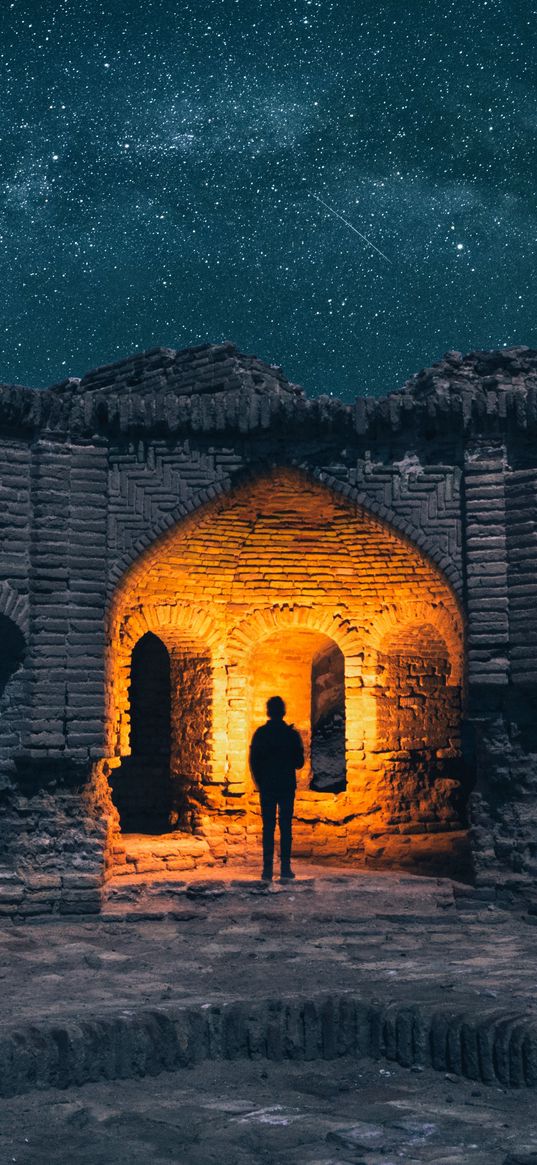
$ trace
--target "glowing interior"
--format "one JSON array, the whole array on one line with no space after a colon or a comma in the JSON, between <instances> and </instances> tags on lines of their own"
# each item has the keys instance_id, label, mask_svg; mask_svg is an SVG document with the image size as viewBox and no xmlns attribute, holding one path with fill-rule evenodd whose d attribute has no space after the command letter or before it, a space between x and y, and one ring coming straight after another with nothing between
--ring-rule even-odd
<instances>
[{"instance_id":1,"label":"glowing interior","mask_svg":"<svg viewBox=\"0 0 537 1165\"><path fill-rule=\"evenodd\" d=\"M302 732L308 761L299 776L295 836L298 853L360 859L372 838L391 834L461 829L462 800L459 748L463 646L461 615L455 597L440 571L411 543L360 508L297 471L279 469L218 498L155 542L125 575L114 597L109 621L107 753L128 829L129 767L145 739L144 772L167 764L167 826L201 832L217 857L239 845L245 851L259 847L258 803L247 767L248 746L253 729L265 719L265 700L276 693L286 700L289 720ZM157 741L166 731L157 700L143 696L144 673L148 691L162 682L149 664L137 672L137 646L149 632L161 642L161 651L150 638L154 658L169 659L169 740ZM144 829L143 775L134 816ZM144 714L155 723L143 729Z\"/></svg>"}]
</instances>

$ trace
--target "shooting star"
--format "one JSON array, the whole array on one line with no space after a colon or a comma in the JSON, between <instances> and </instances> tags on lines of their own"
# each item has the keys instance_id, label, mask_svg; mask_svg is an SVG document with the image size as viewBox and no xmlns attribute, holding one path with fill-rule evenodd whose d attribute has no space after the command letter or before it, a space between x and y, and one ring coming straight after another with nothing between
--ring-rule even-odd
<instances>
[{"instance_id":1,"label":"shooting star","mask_svg":"<svg viewBox=\"0 0 537 1165\"><path fill-rule=\"evenodd\" d=\"M385 260L392 265L392 260L386 255L368 238L359 231L338 212L321 199L320 197L315 194L311 196L326 208L326 209L341 221L377 252Z\"/></svg>"}]
</instances>

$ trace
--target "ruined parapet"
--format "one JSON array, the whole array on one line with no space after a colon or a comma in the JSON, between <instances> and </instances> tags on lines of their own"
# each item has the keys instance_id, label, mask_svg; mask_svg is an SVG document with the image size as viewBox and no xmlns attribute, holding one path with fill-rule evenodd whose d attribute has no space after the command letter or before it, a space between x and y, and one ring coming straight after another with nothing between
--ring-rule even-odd
<instances>
[{"instance_id":1,"label":"ruined parapet","mask_svg":"<svg viewBox=\"0 0 537 1165\"><path fill-rule=\"evenodd\" d=\"M526 347L471 353L465 357L455 352L447 353L444 359L416 374L402 387L379 398L360 391L354 404L346 404L327 394L309 399L302 388L288 381L279 367L241 353L229 342L181 350L155 348L93 370L81 378L70 377L44 390L15 385L0 385L0 427L3 431L72 433L80 436L134 434L169 434L234 431L249 432L286 426L354 432L359 436L386 437L390 432L413 431L421 438L446 433L474 435L514 432L534 433L537 425L537 351Z\"/></svg>"}]
</instances>

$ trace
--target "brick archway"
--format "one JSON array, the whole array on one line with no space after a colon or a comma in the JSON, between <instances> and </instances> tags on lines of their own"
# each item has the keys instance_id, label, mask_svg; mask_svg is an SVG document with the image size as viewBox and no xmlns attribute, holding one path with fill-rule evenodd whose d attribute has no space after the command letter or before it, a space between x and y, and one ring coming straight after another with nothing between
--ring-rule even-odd
<instances>
[{"instance_id":1,"label":"brick archway","mask_svg":"<svg viewBox=\"0 0 537 1165\"><path fill-rule=\"evenodd\" d=\"M211 659L211 730L206 739L205 827L210 834L212 817L235 815L247 838L258 826L251 816L254 800L247 764L249 719L254 671L249 660L262 641L278 634L312 645L315 635L337 646L344 658L345 680L347 788L332 802L306 789L300 809L305 831L313 837L320 820L333 822L340 853L356 858L363 850L364 838L373 830L393 827L384 814L381 793L385 798L387 751L377 739L378 700L382 682L382 646L399 626L430 626L445 645L449 660L449 685L461 689L463 670L463 629L458 600L443 574L419 548L366 510L300 471L283 466L238 486L227 495L220 495L153 543L123 577L112 599L109 622L108 675L108 755L124 756L129 750L129 724L126 697L130 651L141 635L149 631L159 635L170 650ZM412 798L412 780L409 776L400 798ZM420 809L413 811L408 822L420 826ZM428 749L426 716L423 721L423 749ZM431 826L439 827L431 797ZM443 814L451 829L456 817Z\"/></svg>"},{"instance_id":2,"label":"brick archway","mask_svg":"<svg viewBox=\"0 0 537 1165\"><path fill-rule=\"evenodd\" d=\"M290 460L284 466L266 467L261 471L250 468L235 472L233 478L226 473L218 480L193 492L188 501L182 501L157 519L143 535L134 540L127 551L112 565L109 575L109 594L112 601L114 589L120 586L125 575L149 552L163 540L180 524L196 523L204 511L214 509L216 504L226 505L226 498L232 499L236 493L282 469L307 483L315 482L344 500L358 512L365 512L373 520L397 533L411 546L418 549L432 565L440 570L460 600L462 596L463 586L461 571L455 562L447 555L445 547L429 532L425 532L406 512L400 513L394 506L379 502L377 497L347 482L343 482L325 470L315 468L306 462Z\"/></svg>"}]
</instances>

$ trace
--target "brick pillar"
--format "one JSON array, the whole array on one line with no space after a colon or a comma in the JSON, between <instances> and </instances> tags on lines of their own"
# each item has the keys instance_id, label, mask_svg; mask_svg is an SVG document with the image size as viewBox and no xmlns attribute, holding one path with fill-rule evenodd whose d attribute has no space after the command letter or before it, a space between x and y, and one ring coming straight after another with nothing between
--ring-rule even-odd
<instances>
[{"instance_id":1,"label":"brick pillar","mask_svg":"<svg viewBox=\"0 0 537 1165\"><path fill-rule=\"evenodd\" d=\"M69 446L41 438L34 444L31 471L31 494L33 517L30 553L30 648L29 652L30 692L30 711L28 729L24 744L26 750L32 757L62 757L66 742L66 727L65 723L67 642L69 627L69 589L68 556L70 509L69 489L71 452Z\"/></svg>"},{"instance_id":2,"label":"brick pillar","mask_svg":"<svg viewBox=\"0 0 537 1165\"><path fill-rule=\"evenodd\" d=\"M511 650L511 675L513 684L537 685L537 470L533 467L510 472L508 479L507 506L507 534L509 565L509 611Z\"/></svg>"},{"instance_id":3,"label":"brick pillar","mask_svg":"<svg viewBox=\"0 0 537 1165\"><path fill-rule=\"evenodd\" d=\"M531 699L520 685L534 674L534 655L537 636L535 613L535 577L536 553L534 487L530 475L508 470L504 446L483 444L468 450L466 473L467 582L469 629L469 718L475 730L475 787L470 799L471 840L476 875L479 886L494 888L501 898L515 892L533 894L537 870L537 847L534 824L537 817L537 732L535 728L535 710Z\"/></svg>"},{"instance_id":4,"label":"brick pillar","mask_svg":"<svg viewBox=\"0 0 537 1165\"><path fill-rule=\"evenodd\" d=\"M23 745L31 758L80 760L100 755L103 723L104 609L106 566L106 451L98 446L75 446L44 439L34 444L31 477L33 520L30 556L30 656L31 670L29 728Z\"/></svg>"},{"instance_id":5,"label":"brick pillar","mask_svg":"<svg viewBox=\"0 0 537 1165\"><path fill-rule=\"evenodd\" d=\"M468 448L465 459L464 495L465 499L465 530L467 605L468 619L467 638L468 684L503 686L508 683L509 673L508 647L509 641L507 563L505 471L505 447L501 444L476 444Z\"/></svg>"},{"instance_id":6,"label":"brick pillar","mask_svg":"<svg viewBox=\"0 0 537 1165\"><path fill-rule=\"evenodd\" d=\"M178 816L178 823L185 827L192 827L197 824L205 801L205 785L211 778L213 745L212 738L213 690L212 660L208 651L202 652L175 645L170 652L171 714L171 791L172 808Z\"/></svg>"},{"instance_id":7,"label":"brick pillar","mask_svg":"<svg viewBox=\"0 0 537 1165\"><path fill-rule=\"evenodd\" d=\"M68 550L69 624L66 661L67 667L66 747L69 757L94 759L102 756L104 728L104 651L107 560L107 451L105 447L93 444L71 448L69 540Z\"/></svg>"}]
</instances>

